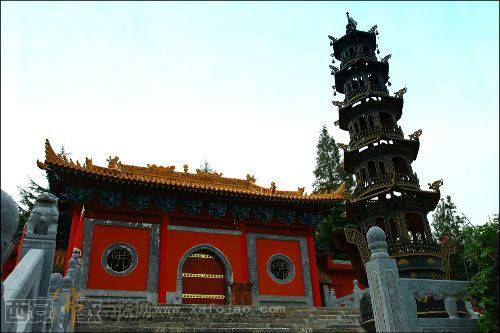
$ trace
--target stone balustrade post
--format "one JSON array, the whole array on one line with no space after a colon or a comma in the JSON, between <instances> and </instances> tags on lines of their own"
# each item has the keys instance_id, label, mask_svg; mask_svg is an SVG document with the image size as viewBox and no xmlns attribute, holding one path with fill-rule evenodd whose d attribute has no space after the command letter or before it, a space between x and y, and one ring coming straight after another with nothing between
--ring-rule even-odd
<instances>
[{"instance_id":1,"label":"stone balustrade post","mask_svg":"<svg viewBox=\"0 0 500 333\"><path fill-rule=\"evenodd\" d=\"M359 285L357 279L354 279L353 282L353 293L355 305L359 308L362 295L363 292L362 291L359 287Z\"/></svg>"},{"instance_id":2,"label":"stone balustrade post","mask_svg":"<svg viewBox=\"0 0 500 333\"><path fill-rule=\"evenodd\" d=\"M473 308L472 303L469 301L466 302L466 307L467 311L469 314L471 319L478 319L479 317L479 313L475 312Z\"/></svg>"},{"instance_id":3,"label":"stone balustrade post","mask_svg":"<svg viewBox=\"0 0 500 333\"><path fill-rule=\"evenodd\" d=\"M330 289L331 306L332 307L334 308L338 308L339 307L338 300L336 296L336 294L333 288Z\"/></svg>"},{"instance_id":4,"label":"stone balustrade post","mask_svg":"<svg viewBox=\"0 0 500 333\"><path fill-rule=\"evenodd\" d=\"M49 293L47 298L51 298L53 301L53 321L51 325L46 325L46 332L64 332L64 327L63 327L61 311L64 305L64 301L61 297L63 276L59 273L53 273L51 276L49 288Z\"/></svg>"},{"instance_id":5,"label":"stone balustrade post","mask_svg":"<svg viewBox=\"0 0 500 333\"><path fill-rule=\"evenodd\" d=\"M23 241L22 249L20 250L19 261L32 249L40 249L44 251L42 270L40 277L38 290L33 297L39 299L45 299L48 293L50 280L52 272L55 252L57 228L57 224L59 213L57 204L59 199L51 193L42 193L36 200L26 224L26 230ZM42 331L44 325L41 321L33 324L33 331Z\"/></svg>"},{"instance_id":6,"label":"stone balustrade post","mask_svg":"<svg viewBox=\"0 0 500 333\"><path fill-rule=\"evenodd\" d=\"M80 249L74 247L71 258L68 264L68 269L67 274L68 276L69 272L72 277L74 282L74 288L79 291L79 284L81 280L81 253ZM70 269L69 271L70 266L74 268L75 269L70 272ZM72 264L70 263L75 262Z\"/></svg>"},{"instance_id":7,"label":"stone balustrade post","mask_svg":"<svg viewBox=\"0 0 500 333\"><path fill-rule=\"evenodd\" d=\"M69 275L67 275L63 278L62 285L62 294L63 298L62 299L64 303L64 311L63 322L64 332L73 332L75 323L76 315L76 299L74 299L75 293L73 292L74 282L73 278Z\"/></svg>"},{"instance_id":8,"label":"stone balustrade post","mask_svg":"<svg viewBox=\"0 0 500 333\"><path fill-rule=\"evenodd\" d=\"M406 321L406 315L405 306L400 300L399 296L401 293L399 282L399 275L396 260L390 258L387 249L386 237L384 231L377 226L373 226L369 230L367 234L368 247L370 251L371 257L365 266L368 279L370 296L374 315L375 327L377 332L403 332L408 331L408 324Z\"/></svg>"},{"instance_id":9,"label":"stone balustrade post","mask_svg":"<svg viewBox=\"0 0 500 333\"><path fill-rule=\"evenodd\" d=\"M26 232L23 241L23 245L20 252L20 260L28 253L30 249L44 249L44 261L42 274L39 286L38 297L45 298L48 291L50 279L52 273L55 250L57 229L57 224L59 213L57 205L58 201L57 197L49 193L42 193L37 199L34 205L29 218L26 224Z\"/></svg>"}]
</instances>

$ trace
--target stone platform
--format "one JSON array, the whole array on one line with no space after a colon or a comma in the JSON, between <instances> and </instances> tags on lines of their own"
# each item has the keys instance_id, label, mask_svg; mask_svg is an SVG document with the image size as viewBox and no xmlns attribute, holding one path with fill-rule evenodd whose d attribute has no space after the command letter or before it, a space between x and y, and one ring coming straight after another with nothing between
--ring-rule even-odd
<instances>
[{"instance_id":1,"label":"stone platform","mask_svg":"<svg viewBox=\"0 0 500 333\"><path fill-rule=\"evenodd\" d=\"M189 305L155 305L144 303L138 305L134 304L102 303L102 309L99 313L100 323L84 323L88 318L80 317L74 330L78 332L227 332L324 332L364 332L359 323L360 319L359 309L340 309L291 306L241 306Z\"/></svg>"}]
</instances>

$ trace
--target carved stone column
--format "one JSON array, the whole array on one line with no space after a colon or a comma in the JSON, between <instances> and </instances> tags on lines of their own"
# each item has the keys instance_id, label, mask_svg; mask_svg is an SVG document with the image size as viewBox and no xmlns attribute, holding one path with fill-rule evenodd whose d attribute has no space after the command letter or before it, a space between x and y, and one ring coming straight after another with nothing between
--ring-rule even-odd
<instances>
[{"instance_id":1,"label":"carved stone column","mask_svg":"<svg viewBox=\"0 0 500 333\"><path fill-rule=\"evenodd\" d=\"M374 317L376 332L404 332L408 330L408 327L405 316L405 309L399 298L400 293L399 278L398 270L396 260L390 258L387 249L386 236L381 228L374 226L368 231L367 236L368 246L371 256L369 261L365 264L369 285L369 289Z\"/></svg>"}]
</instances>

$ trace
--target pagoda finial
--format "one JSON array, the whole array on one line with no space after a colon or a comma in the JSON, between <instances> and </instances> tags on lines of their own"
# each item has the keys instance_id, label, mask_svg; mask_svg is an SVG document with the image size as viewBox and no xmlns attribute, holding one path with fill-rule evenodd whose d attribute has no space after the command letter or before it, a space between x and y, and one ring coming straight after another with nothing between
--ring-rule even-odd
<instances>
[{"instance_id":1,"label":"pagoda finial","mask_svg":"<svg viewBox=\"0 0 500 333\"><path fill-rule=\"evenodd\" d=\"M356 29L357 23L353 18L349 16L349 12L346 12L348 23L346 26L346 33L352 32L351 31Z\"/></svg>"}]
</instances>

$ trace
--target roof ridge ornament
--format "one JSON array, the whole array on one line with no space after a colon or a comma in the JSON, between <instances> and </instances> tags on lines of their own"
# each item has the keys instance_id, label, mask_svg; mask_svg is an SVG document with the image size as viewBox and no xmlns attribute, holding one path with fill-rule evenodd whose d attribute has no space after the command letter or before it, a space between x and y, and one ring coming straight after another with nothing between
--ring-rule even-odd
<instances>
[{"instance_id":1,"label":"roof ridge ornament","mask_svg":"<svg viewBox=\"0 0 500 333\"><path fill-rule=\"evenodd\" d=\"M328 35L328 37L330 40L330 46L334 46L333 45L337 40L338 39L330 35Z\"/></svg>"},{"instance_id":2,"label":"roof ridge ornament","mask_svg":"<svg viewBox=\"0 0 500 333\"><path fill-rule=\"evenodd\" d=\"M408 135L411 140L419 140L417 139L421 136L422 132L422 129L420 129L418 130L413 133Z\"/></svg>"},{"instance_id":3,"label":"roof ridge ornament","mask_svg":"<svg viewBox=\"0 0 500 333\"><path fill-rule=\"evenodd\" d=\"M436 191L439 191L439 189L443 184L443 179L441 179L436 181L435 181L431 183L428 183L429 187L429 189Z\"/></svg>"},{"instance_id":4,"label":"roof ridge ornament","mask_svg":"<svg viewBox=\"0 0 500 333\"><path fill-rule=\"evenodd\" d=\"M93 166L92 162L92 158L85 157L85 162L84 167L87 168L91 168Z\"/></svg>"},{"instance_id":5,"label":"roof ridge ornament","mask_svg":"<svg viewBox=\"0 0 500 333\"><path fill-rule=\"evenodd\" d=\"M395 97L402 98L403 95L407 92L407 88L405 87L401 89L396 92L395 92L394 96L395 94Z\"/></svg>"},{"instance_id":6,"label":"roof ridge ornament","mask_svg":"<svg viewBox=\"0 0 500 333\"><path fill-rule=\"evenodd\" d=\"M388 60L392 55L393 54L389 54L387 55L381 59L381 62L388 62Z\"/></svg>"},{"instance_id":7,"label":"roof ridge ornament","mask_svg":"<svg viewBox=\"0 0 500 333\"><path fill-rule=\"evenodd\" d=\"M305 187L298 187L298 190L297 191L301 196L304 195Z\"/></svg>"},{"instance_id":8,"label":"roof ridge ornament","mask_svg":"<svg viewBox=\"0 0 500 333\"><path fill-rule=\"evenodd\" d=\"M256 181L256 177L255 179L254 175L247 174L246 176L246 180L252 183L255 183Z\"/></svg>"},{"instance_id":9,"label":"roof ridge ornament","mask_svg":"<svg viewBox=\"0 0 500 333\"><path fill-rule=\"evenodd\" d=\"M111 169L119 169L120 166L121 168L121 161L119 161L119 157L118 156L114 156L113 159L110 155L108 159L105 160L108 162L108 168Z\"/></svg>"},{"instance_id":10,"label":"roof ridge ornament","mask_svg":"<svg viewBox=\"0 0 500 333\"><path fill-rule=\"evenodd\" d=\"M341 107L343 107L345 105L344 102L340 101L332 101L332 104L340 108Z\"/></svg>"},{"instance_id":11,"label":"roof ridge ornament","mask_svg":"<svg viewBox=\"0 0 500 333\"><path fill-rule=\"evenodd\" d=\"M357 23L353 18L349 16L349 12L346 12L348 23L346 26L346 33L348 33L354 30L356 30L357 24Z\"/></svg>"}]
</instances>

